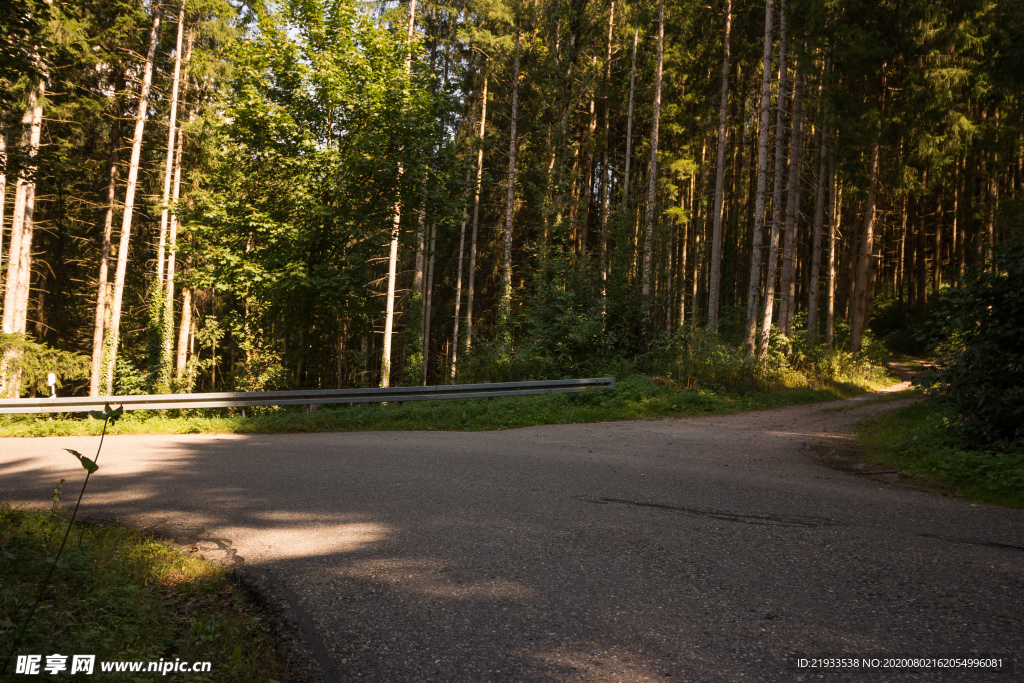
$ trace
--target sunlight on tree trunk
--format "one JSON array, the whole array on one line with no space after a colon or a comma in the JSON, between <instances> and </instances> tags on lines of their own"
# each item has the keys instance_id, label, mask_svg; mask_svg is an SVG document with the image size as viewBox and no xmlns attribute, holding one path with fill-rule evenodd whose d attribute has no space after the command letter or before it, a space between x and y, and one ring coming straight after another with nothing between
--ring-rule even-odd
<instances>
[{"instance_id":1,"label":"sunlight on tree trunk","mask_svg":"<svg viewBox=\"0 0 1024 683\"><path fill-rule=\"evenodd\" d=\"M380 388L390 387L392 340L392 333L394 321L394 312L398 251L402 207L400 195L395 200L388 265L387 291L385 321L381 361L381 369ZM406 77L411 73L412 55L411 48L415 25L416 0L410 0L407 40ZM400 185L404 170L400 160L397 171L398 184Z\"/></svg>"},{"instance_id":2,"label":"sunlight on tree trunk","mask_svg":"<svg viewBox=\"0 0 1024 683\"><path fill-rule=\"evenodd\" d=\"M512 103L510 126L510 141L509 162L507 178L508 190L506 208L503 265L497 329L499 341L506 355L512 352L511 288L511 272L512 226L514 206L516 146L516 135L519 83L520 55L520 34L517 30L516 36L513 72Z\"/></svg>"},{"instance_id":3,"label":"sunlight on tree trunk","mask_svg":"<svg viewBox=\"0 0 1024 683\"><path fill-rule=\"evenodd\" d=\"M783 202L785 153L784 149L787 75L786 55L786 1L781 0L779 11L779 67L775 148L775 158L773 180L772 211L772 223L770 233L764 297L764 308L759 348L759 359L763 363L767 356L770 339L778 266L778 251Z\"/></svg>"},{"instance_id":4,"label":"sunlight on tree trunk","mask_svg":"<svg viewBox=\"0 0 1024 683\"><path fill-rule=\"evenodd\" d=\"M135 124L132 152L127 182L120 241L118 251L110 323L106 341L107 357L103 394L113 395L114 371L118 349L121 312L125 281L133 213L143 138L144 128L160 26L160 1L156 0L152 5L153 23L150 33L149 49L145 63Z\"/></svg>"},{"instance_id":5,"label":"sunlight on tree trunk","mask_svg":"<svg viewBox=\"0 0 1024 683\"><path fill-rule=\"evenodd\" d=\"M650 317L651 269L653 246L653 232L656 207L655 201L656 191L658 142L663 64L664 26L664 0L659 1L657 57L650 142L651 154L649 168L648 193L644 234L644 248L642 282L642 294Z\"/></svg>"},{"instance_id":6,"label":"sunlight on tree trunk","mask_svg":"<svg viewBox=\"0 0 1024 683\"><path fill-rule=\"evenodd\" d=\"M29 292L31 275L36 183L35 178L35 161L40 143L42 116L42 99L45 95L45 81L40 81L38 86L29 91L26 109L22 120L23 130L22 149L26 150L28 166L19 175L16 183L14 211L12 215L11 234L1 331L6 334L24 334L26 330ZM12 347L0 360L0 397L16 398L20 396L22 378L19 371L10 369L20 353Z\"/></svg>"},{"instance_id":7,"label":"sunlight on tree trunk","mask_svg":"<svg viewBox=\"0 0 1024 683\"><path fill-rule=\"evenodd\" d=\"M95 314L89 395L94 397L99 395L103 366L103 354L105 333L110 323L109 316L109 263L111 252L112 225L116 199L116 184L119 169L120 117L115 115L111 135L111 147L109 160L107 202L104 214L103 235L97 283L97 301Z\"/></svg>"},{"instance_id":8,"label":"sunlight on tree trunk","mask_svg":"<svg viewBox=\"0 0 1024 683\"><path fill-rule=\"evenodd\" d=\"M475 276L478 238L479 215L484 157L484 147L486 123L488 74L485 67L483 79L479 143L477 154L477 162L472 223L472 232L470 250L467 290L466 336L465 347L467 351L472 347L472 332Z\"/></svg>"},{"instance_id":9,"label":"sunlight on tree trunk","mask_svg":"<svg viewBox=\"0 0 1024 683\"><path fill-rule=\"evenodd\" d=\"M756 338L760 283L764 218L767 183L767 161L768 151L773 22L774 18L773 0L766 0L761 96L759 111L759 132L757 178L757 190L754 213L750 276L747 301L747 310L746 349L751 356L756 353Z\"/></svg>"},{"instance_id":10,"label":"sunlight on tree trunk","mask_svg":"<svg viewBox=\"0 0 1024 683\"><path fill-rule=\"evenodd\" d=\"M868 294L870 267L874 245L874 229L879 166L879 141L877 137L872 148L870 177L862 240L859 251L859 257L856 273L856 285L850 323L851 328L850 351L854 353L860 352L865 319L869 305Z\"/></svg>"}]
</instances>

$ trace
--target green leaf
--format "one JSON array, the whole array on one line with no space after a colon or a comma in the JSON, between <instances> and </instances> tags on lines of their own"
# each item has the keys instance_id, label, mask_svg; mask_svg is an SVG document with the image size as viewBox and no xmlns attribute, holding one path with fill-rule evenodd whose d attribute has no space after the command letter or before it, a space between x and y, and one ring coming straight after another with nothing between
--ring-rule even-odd
<instances>
[{"instance_id":1,"label":"green leaf","mask_svg":"<svg viewBox=\"0 0 1024 683\"><path fill-rule=\"evenodd\" d=\"M83 467L90 473L94 473L98 470L98 466L90 459L71 449L64 449L68 452L78 458Z\"/></svg>"},{"instance_id":2,"label":"green leaf","mask_svg":"<svg viewBox=\"0 0 1024 683\"><path fill-rule=\"evenodd\" d=\"M99 411L89 411L89 415L93 418L99 420L105 420L106 416L103 412Z\"/></svg>"},{"instance_id":3,"label":"green leaf","mask_svg":"<svg viewBox=\"0 0 1024 683\"><path fill-rule=\"evenodd\" d=\"M104 407L104 419L109 419L111 426L122 416L124 410L123 405L118 407L116 410L111 408L109 403L106 403Z\"/></svg>"}]
</instances>

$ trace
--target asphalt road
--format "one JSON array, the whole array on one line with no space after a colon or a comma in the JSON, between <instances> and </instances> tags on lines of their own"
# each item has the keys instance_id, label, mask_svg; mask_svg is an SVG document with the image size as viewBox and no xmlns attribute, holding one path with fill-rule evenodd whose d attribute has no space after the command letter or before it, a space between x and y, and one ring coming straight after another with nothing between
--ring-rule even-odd
<instances>
[{"instance_id":1,"label":"asphalt road","mask_svg":"<svg viewBox=\"0 0 1024 683\"><path fill-rule=\"evenodd\" d=\"M486 433L403 432L253 436L222 435L109 437L80 514L147 526L243 565L259 568L284 583L307 617L328 681L784 681L821 679L792 667L790 656L950 657L992 653L1016 659L1013 673L891 670L823 675L825 680L1024 680L1024 512L974 504L907 488L886 478L828 469L818 456L845 439L837 434L865 415L892 407L860 404L859 409L835 411L828 405L701 419L538 427ZM61 449L96 450L94 437L59 437L40 439L0 439L0 496L31 503L47 503L55 481L66 476L73 491L85 472Z\"/></svg>"}]
</instances>

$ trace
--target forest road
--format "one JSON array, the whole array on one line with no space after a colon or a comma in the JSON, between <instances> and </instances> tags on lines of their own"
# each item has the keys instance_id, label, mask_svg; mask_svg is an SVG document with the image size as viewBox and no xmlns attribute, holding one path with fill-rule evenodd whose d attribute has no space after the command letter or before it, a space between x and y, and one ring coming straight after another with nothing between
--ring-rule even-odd
<instances>
[{"instance_id":1,"label":"forest road","mask_svg":"<svg viewBox=\"0 0 1024 683\"><path fill-rule=\"evenodd\" d=\"M282 581L302 612L329 681L774 681L819 680L819 672L797 671L790 656L960 657L984 653L1016 658L1014 673L888 670L824 675L824 680L1021 680L1024 654L1024 513L930 494L875 475L825 467L820 458L849 441L843 434L855 421L903 403L865 399L728 416L540 427L481 433L403 432L258 435L109 436L80 514L147 526ZM61 449L96 450L95 438L0 439L0 496L45 505L58 478L68 478L66 492L77 489L83 470Z\"/></svg>"}]
</instances>

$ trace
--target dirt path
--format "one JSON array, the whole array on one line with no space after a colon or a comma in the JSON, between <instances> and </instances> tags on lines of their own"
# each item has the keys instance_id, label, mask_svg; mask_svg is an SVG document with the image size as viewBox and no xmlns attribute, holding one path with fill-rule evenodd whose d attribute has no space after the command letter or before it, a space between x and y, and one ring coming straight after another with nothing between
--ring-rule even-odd
<instances>
[{"instance_id":1,"label":"dirt path","mask_svg":"<svg viewBox=\"0 0 1024 683\"><path fill-rule=\"evenodd\" d=\"M1024 643L1024 513L919 492L821 465L807 444L841 442L853 422L900 405L864 399L721 417L538 427L486 433L396 432L259 436L111 436L82 508L87 517L113 517L159 530L260 574L305 627L308 670L329 681L789 681L819 678L791 668L795 655L952 656L992 652L1019 659ZM95 438L0 439L0 495L45 505L56 478L80 481L80 468L61 448L95 449ZM1011 680L1014 674L887 671L880 675L858 674L857 680Z\"/></svg>"}]
</instances>

